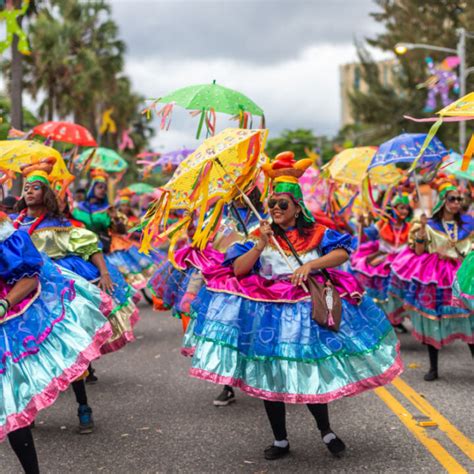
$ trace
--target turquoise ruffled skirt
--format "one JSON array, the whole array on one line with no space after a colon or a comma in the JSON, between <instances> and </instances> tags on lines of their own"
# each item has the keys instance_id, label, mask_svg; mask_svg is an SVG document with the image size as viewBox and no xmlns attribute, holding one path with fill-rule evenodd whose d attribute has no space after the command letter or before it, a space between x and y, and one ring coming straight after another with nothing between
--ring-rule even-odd
<instances>
[{"instance_id":1,"label":"turquoise ruffled skirt","mask_svg":"<svg viewBox=\"0 0 474 474\"><path fill-rule=\"evenodd\" d=\"M91 361L100 356L100 348L112 335L110 324L101 312L102 301L99 289L76 275L66 270L61 271L45 256L45 261L39 277L40 288L23 303L21 311L6 318L0 320L0 441L3 441L8 433L31 424L39 410L49 407L56 399L60 391L65 390L72 382L83 374ZM5 290L6 283L0 281L0 289Z\"/></svg>"},{"instance_id":2,"label":"turquoise ruffled skirt","mask_svg":"<svg viewBox=\"0 0 474 474\"><path fill-rule=\"evenodd\" d=\"M191 375L215 383L235 386L252 396L264 399L294 403L326 403L345 396L351 396L388 383L403 371L398 341L390 323L381 310L368 297L364 297L359 305L354 305L344 300L341 326L337 333L317 325L311 317L311 302L307 300L293 303L274 303L252 300L235 294L213 291L203 287L192 305L192 320L185 334L182 350L185 355L192 355Z\"/></svg>"}]
</instances>

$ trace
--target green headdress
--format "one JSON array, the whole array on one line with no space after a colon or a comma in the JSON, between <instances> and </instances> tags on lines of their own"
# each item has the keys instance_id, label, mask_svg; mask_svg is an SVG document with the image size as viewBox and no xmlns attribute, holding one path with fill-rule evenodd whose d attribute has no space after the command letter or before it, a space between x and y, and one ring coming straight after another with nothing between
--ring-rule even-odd
<instances>
[{"instance_id":1,"label":"green headdress","mask_svg":"<svg viewBox=\"0 0 474 474\"><path fill-rule=\"evenodd\" d=\"M287 151L277 155L272 163L268 163L262 166L262 168L267 178L273 179L273 189L274 193L281 193L290 194L294 200L301 208L303 216L306 221L311 223L315 221L313 216L304 203L303 194L300 186L298 180L313 163L312 159L295 160L293 152Z\"/></svg>"},{"instance_id":2,"label":"green headdress","mask_svg":"<svg viewBox=\"0 0 474 474\"><path fill-rule=\"evenodd\" d=\"M453 191L457 191L457 188L452 182L448 181L444 181L439 185L438 190L438 199L433 209L432 214L433 216L439 212L445 204L446 196L449 192Z\"/></svg>"}]
</instances>

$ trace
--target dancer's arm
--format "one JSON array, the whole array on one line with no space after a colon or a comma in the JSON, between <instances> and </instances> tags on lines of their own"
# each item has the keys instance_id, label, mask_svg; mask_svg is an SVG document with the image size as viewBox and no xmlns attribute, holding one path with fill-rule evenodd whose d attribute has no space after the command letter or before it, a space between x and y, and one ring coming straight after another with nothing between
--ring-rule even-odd
<instances>
[{"instance_id":1,"label":"dancer's arm","mask_svg":"<svg viewBox=\"0 0 474 474\"><path fill-rule=\"evenodd\" d=\"M257 242L253 248L236 259L233 264L234 274L238 277L245 276L251 272L270 239L273 234L269 223L263 220L260 226L260 236Z\"/></svg>"},{"instance_id":2,"label":"dancer's arm","mask_svg":"<svg viewBox=\"0 0 474 474\"><path fill-rule=\"evenodd\" d=\"M104 291L111 294L114 290L114 284L111 278L106 265L102 252L97 252L90 257L91 262L97 267L100 273L100 280L98 286Z\"/></svg>"},{"instance_id":3,"label":"dancer's arm","mask_svg":"<svg viewBox=\"0 0 474 474\"><path fill-rule=\"evenodd\" d=\"M38 283L37 278L33 277L25 277L15 283L4 299L0 301L6 301L7 306L0 305L0 315L3 316L9 308L19 303L25 298L37 287Z\"/></svg>"}]
</instances>

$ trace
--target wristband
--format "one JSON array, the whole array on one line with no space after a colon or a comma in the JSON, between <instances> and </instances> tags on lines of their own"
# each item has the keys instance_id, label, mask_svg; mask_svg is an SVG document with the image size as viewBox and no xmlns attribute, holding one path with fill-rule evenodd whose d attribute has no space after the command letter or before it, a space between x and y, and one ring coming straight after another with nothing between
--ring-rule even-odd
<instances>
[{"instance_id":1,"label":"wristband","mask_svg":"<svg viewBox=\"0 0 474 474\"><path fill-rule=\"evenodd\" d=\"M0 299L0 305L5 311L6 312L10 308L10 304L8 300L6 298L4 299Z\"/></svg>"}]
</instances>

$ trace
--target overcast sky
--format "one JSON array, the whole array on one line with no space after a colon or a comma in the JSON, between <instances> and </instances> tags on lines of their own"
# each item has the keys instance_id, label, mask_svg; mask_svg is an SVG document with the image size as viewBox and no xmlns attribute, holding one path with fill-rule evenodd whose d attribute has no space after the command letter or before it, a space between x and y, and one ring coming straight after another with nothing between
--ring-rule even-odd
<instances>
[{"instance_id":1,"label":"overcast sky","mask_svg":"<svg viewBox=\"0 0 474 474\"><path fill-rule=\"evenodd\" d=\"M338 66L356 59L354 40L373 35L380 27L368 14L378 9L372 0L112 0L113 17L119 25L121 37L127 44L126 70L132 79L135 89L147 97L160 97L178 88L193 84L208 83L215 79L219 84L238 90L248 96L264 109L271 136L286 128L311 128L318 134L335 134L340 127L339 73ZM153 144L155 148L167 150L182 146L196 146L194 136L198 120L176 106L170 130L158 132ZM218 116L218 130L236 123L224 116Z\"/></svg>"}]
</instances>

